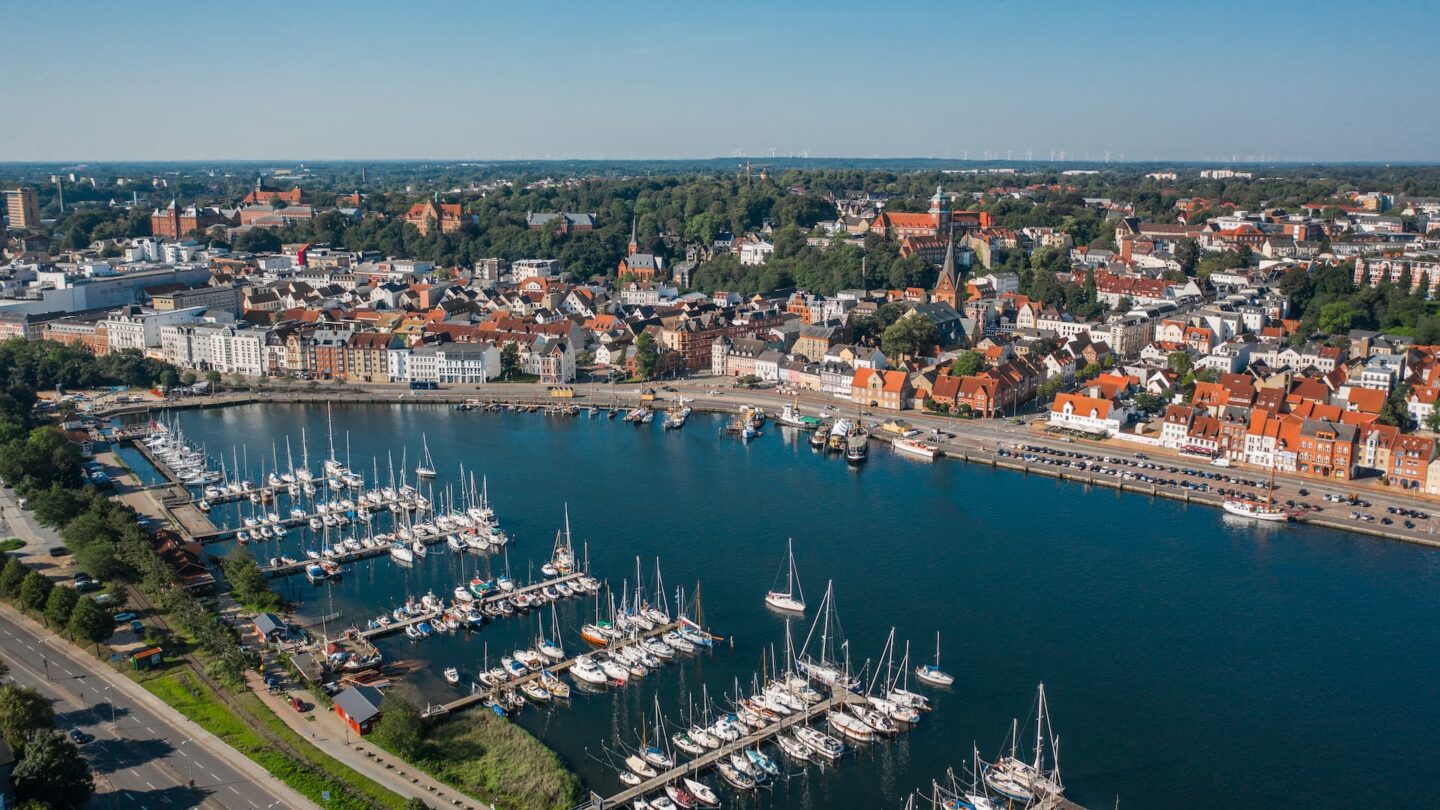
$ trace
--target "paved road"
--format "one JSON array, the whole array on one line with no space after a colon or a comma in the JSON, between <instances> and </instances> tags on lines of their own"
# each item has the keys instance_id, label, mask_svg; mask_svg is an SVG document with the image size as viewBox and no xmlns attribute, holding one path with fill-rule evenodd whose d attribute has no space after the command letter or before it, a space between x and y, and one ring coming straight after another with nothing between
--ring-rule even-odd
<instances>
[{"instance_id":1,"label":"paved road","mask_svg":"<svg viewBox=\"0 0 1440 810\"><path fill-rule=\"evenodd\" d=\"M196 738L196 727L171 716L169 710L157 711L134 692L140 688L74 649L67 643L18 620L9 607L0 609L0 650L11 666L12 680L37 689L55 701L56 720L62 730L78 729L96 738L81 747L96 773L97 793L90 806L98 808L228 808L238 810L254 808L312 806L268 776L260 776L257 765L243 770L231 763L241 755L232 749L213 750L211 741Z\"/></svg>"},{"instance_id":2,"label":"paved road","mask_svg":"<svg viewBox=\"0 0 1440 810\"><path fill-rule=\"evenodd\" d=\"M82 747L96 773L97 794L91 806L109 808L207 807L240 809L273 807L312 808L316 806L268 775L246 757L187 720L133 682L30 621L22 619L12 608L0 605L0 653L10 665L13 681L37 688L56 701L57 721L62 729L80 729L97 739ZM32 515L18 507L12 490L0 488L0 506L10 530L28 544L21 552L47 575L64 574L59 564L69 559L50 558L44 549L57 543L53 532L34 523Z\"/></svg>"}]
</instances>

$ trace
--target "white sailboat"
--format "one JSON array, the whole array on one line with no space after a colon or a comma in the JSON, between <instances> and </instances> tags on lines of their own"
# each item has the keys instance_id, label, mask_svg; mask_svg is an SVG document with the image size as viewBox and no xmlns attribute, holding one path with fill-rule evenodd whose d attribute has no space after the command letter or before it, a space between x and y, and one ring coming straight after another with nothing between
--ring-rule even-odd
<instances>
[{"instance_id":1,"label":"white sailboat","mask_svg":"<svg viewBox=\"0 0 1440 810\"><path fill-rule=\"evenodd\" d=\"M422 457L421 461L417 466L415 472L418 478L435 478L437 474L431 455L428 449L428 441L423 433L422 435Z\"/></svg>"},{"instance_id":2,"label":"white sailboat","mask_svg":"<svg viewBox=\"0 0 1440 810\"><path fill-rule=\"evenodd\" d=\"M1030 763L1018 758L1016 748L1019 730L1018 722L1012 723L1010 754L1001 757L994 763L981 763L986 786L1009 799L1019 802L1051 801L1065 794L1058 763L1058 740L1054 735L1049 720L1043 683L1039 686L1037 702L1034 759ZM1050 762L1044 760L1047 741L1050 749Z\"/></svg>"},{"instance_id":3,"label":"white sailboat","mask_svg":"<svg viewBox=\"0 0 1440 810\"><path fill-rule=\"evenodd\" d=\"M784 591L772 590L766 593L765 602L772 607L783 611L803 613L806 607L803 597L803 592L800 585L793 553L793 539L787 541L787 584Z\"/></svg>"},{"instance_id":4,"label":"white sailboat","mask_svg":"<svg viewBox=\"0 0 1440 810\"><path fill-rule=\"evenodd\" d=\"M954 677L940 669L939 665L940 659L940 635L937 630L936 639L936 655L934 664L921 664L916 667L915 674L917 678L931 684L941 686L951 686L954 682Z\"/></svg>"},{"instance_id":5,"label":"white sailboat","mask_svg":"<svg viewBox=\"0 0 1440 810\"><path fill-rule=\"evenodd\" d=\"M819 612L795 661L796 670L805 677L836 691L858 691L861 685L860 679L849 674L848 659L848 642L842 641L837 648L844 651L844 661L839 661L834 653L836 648L835 638L840 632L839 623L834 606L833 591L833 582L828 582ZM813 657L807 654L810 641L819 629L819 652Z\"/></svg>"}]
</instances>

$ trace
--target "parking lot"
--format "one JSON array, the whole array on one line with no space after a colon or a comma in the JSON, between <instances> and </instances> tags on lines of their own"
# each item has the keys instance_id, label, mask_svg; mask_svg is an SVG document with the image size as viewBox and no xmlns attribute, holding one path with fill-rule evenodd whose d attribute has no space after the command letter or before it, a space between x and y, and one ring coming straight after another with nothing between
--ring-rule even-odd
<instances>
[{"instance_id":1,"label":"parking lot","mask_svg":"<svg viewBox=\"0 0 1440 810\"><path fill-rule=\"evenodd\" d=\"M1094 475L1105 475L1119 479L1237 498L1264 498L1268 482L1222 468L1208 469L1161 460L1153 460L1141 452L1127 457L1056 448L1035 444L1018 443L996 449L997 456L1051 467L1084 471ZM1304 487L1295 488L1295 497L1282 499L1286 485L1277 483L1274 490L1276 500L1293 510L1310 513L1324 513L1331 518L1344 517L1359 522L1402 526L1407 529L1425 531L1431 529L1429 513L1422 510L1391 505L1381 509L1363 498L1330 493L1314 494Z\"/></svg>"}]
</instances>

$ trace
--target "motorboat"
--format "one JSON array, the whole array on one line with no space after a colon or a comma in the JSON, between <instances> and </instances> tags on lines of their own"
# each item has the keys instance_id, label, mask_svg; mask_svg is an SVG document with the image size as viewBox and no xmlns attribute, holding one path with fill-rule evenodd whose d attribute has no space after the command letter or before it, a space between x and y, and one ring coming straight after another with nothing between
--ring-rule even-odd
<instances>
[{"instance_id":1,"label":"motorboat","mask_svg":"<svg viewBox=\"0 0 1440 810\"><path fill-rule=\"evenodd\" d=\"M866 742L873 740L876 735L875 729L856 717L846 712L838 710L833 710L827 713L828 723L844 736L857 741Z\"/></svg>"},{"instance_id":2,"label":"motorboat","mask_svg":"<svg viewBox=\"0 0 1440 810\"><path fill-rule=\"evenodd\" d=\"M776 743L786 755L801 761L810 761L813 753L808 746L797 738L785 733L775 735Z\"/></svg>"},{"instance_id":3,"label":"motorboat","mask_svg":"<svg viewBox=\"0 0 1440 810\"><path fill-rule=\"evenodd\" d=\"M800 726L793 729L794 736L808 747L815 753L830 760L835 760L844 754L845 750L844 744L839 740L823 732L808 726Z\"/></svg>"},{"instance_id":4,"label":"motorboat","mask_svg":"<svg viewBox=\"0 0 1440 810\"><path fill-rule=\"evenodd\" d=\"M891 440L892 447L899 453L929 460L934 460L939 450L937 446L928 444L915 439L901 436Z\"/></svg>"},{"instance_id":5,"label":"motorboat","mask_svg":"<svg viewBox=\"0 0 1440 810\"><path fill-rule=\"evenodd\" d=\"M453 685L459 683L460 677L458 669L454 667L449 667L444 670L444 677L447 682Z\"/></svg>"}]
</instances>

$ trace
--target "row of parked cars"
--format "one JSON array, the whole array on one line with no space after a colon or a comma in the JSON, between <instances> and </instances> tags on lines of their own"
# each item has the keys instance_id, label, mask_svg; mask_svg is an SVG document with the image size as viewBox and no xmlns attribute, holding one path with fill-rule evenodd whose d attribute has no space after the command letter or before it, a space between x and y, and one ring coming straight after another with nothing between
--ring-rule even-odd
<instances>
[{"instance_id":1,"label":"row of parked cars","mask_svg":"<svg viewBox=\"0 0 1440 810\"><path fill-rule=\"evenodd\" d=\"M1071 468L1154 484L1173 486L1200 491L1211 491L1213 482L1254 488L1262 486L1261 482L1233 474L1173 465L1152 461L1143 453L1138 453L1132 458L1096 455L1079 451L1059 449L1039 445L1017 444L1011 449L1002 448L997 451L999 456L1020 458L1028 462L1066 468ZM1234 494L1235 490L1222 486L1216 491L1224 495ZM1187 476L1183 478L1162 477L1166 474ZM1190 478L1204 479L1197 482Z\"/></svg>"}]
</instances>

